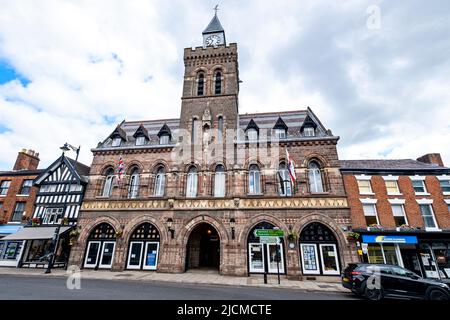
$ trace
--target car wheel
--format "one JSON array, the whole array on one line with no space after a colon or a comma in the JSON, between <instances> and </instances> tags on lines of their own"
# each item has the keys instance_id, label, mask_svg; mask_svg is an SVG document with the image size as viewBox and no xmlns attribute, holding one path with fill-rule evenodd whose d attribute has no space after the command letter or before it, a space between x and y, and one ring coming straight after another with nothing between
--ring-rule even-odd
<instances>
[{"instance_id":1,"label":"car wheel","mask_svg":"<svg viewBox=\"0 0 450 320\"><path fill-rule=\"evenodd\" d=\"M434 289L429 292L428 297L429 300L442 300L446 301L449 300L449 296L444 292L442 290L436 289Z\"/></svg>"},{"instance_id":2,"label":"car wheel","mask_svg":"<svg viewBox=\"0 0 450 320\"><path fill-rule=\"evenodd\" d=\"M382 288L378 289L369 289L366 285L365 292L365 297L370 300L378 301L383 299L383 292Z\"/></svg>"}]
</instances>

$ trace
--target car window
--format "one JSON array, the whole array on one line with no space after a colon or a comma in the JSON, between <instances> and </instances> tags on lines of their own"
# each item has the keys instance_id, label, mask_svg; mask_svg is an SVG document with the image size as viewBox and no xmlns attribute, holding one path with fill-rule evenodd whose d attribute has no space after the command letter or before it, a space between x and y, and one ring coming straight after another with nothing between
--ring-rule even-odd
<instances>
[{"instance_id":1,"label":"car window","mask_svg":"<svg viewBox=\"0 0 450 320\"><path fill-rule=\"evenodd\" d=\"M392 274L390 267L384 266L374 265L372 266L368 266L367 268L367 272L369 273L388 274Z\"/></svg>"},{"instance_id":2,"label":"car window","mask_svg":"<svg viewBox=\"0 0 450 320\"><path fill-rule=\"evenodd\" d=\"M400 276L407 277L412 273L402 268L396 267L391 268L393 269L394 274Z\"/></svg>"}]
</instances>

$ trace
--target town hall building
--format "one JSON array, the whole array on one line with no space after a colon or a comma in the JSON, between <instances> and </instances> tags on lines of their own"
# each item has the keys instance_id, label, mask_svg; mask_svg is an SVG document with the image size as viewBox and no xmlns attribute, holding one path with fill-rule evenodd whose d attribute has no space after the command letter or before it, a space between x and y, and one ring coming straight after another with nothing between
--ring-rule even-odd
<instances>
[{"instance_id":1,"label":"town hall building","mask_svg":"<svg viewBox=\"0 0 450 320\"><path fill-rule=\"evenodd\" d=\"M310 108L285 112L239 114L239 76L237 43L226 43L225 32L216 14L203 32L203 46L184 49L184 76L180 117L176 119L127 121L121 122L108 137L92 150L94 157L90 168L89 181L78 219L79 236L72 248L69 263L88 269L143 270L178 273L193 270L215 270L222 275L282 274L294 279L331 277L337 277L348 263L358 260L355 244L346 238L352 224L337 152L338 137L325 127ZM262 243L255 233L256 229L278 229L284 232L278 243Z\"/></svg>"}]
</instances>

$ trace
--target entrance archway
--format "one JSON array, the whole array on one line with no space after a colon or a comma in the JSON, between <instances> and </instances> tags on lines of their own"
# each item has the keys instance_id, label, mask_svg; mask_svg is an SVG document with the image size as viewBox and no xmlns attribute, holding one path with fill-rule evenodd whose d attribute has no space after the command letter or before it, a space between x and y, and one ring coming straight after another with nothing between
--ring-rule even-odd
<instances>
[{"instance_id":1,"label":"entrance archway","mask_svg":"<svg viewBox=\"0 0 450 320\"><path fill-rule=\"evenodd\" d=\"M303 275L340 275L339 251L337 245L337 240L335 235L328 227L321 223L317 222L312 222L303 228L300 235L299 241L300 255Z\"/></svg>"},{"instance_id":2,"label":"entrance archway","mask_svg":"<svg viewBox=\"0 0 450 320\"><path fill-rule=\"evenodd\" d=\"M220 262L220 238L216 229L208 223L201 223L192 230L187 243L186 252L186 270L197 269L210 269L219 270Z\"/></svg>"}]
</instances>

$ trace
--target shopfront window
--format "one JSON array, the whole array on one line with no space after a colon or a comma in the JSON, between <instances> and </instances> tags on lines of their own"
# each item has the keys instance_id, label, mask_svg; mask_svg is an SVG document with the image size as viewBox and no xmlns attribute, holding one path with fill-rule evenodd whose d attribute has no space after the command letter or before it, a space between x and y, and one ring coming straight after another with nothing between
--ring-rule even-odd
<instances>
[{"instance_id":1,"label":"shopfront window","mask_svg":"<svg viewBox=\"0 0 450 320\"><path fill-rule=\"evenodd\" d=\"M21 241L3 241L5 242L0 242L0 260L16 260L20 254L22 247L23 242Z\"/></svg>"},{"instance_id":2,"label":"shopfront window","mask_svg":"<svg viewBox=\"0 0 450 320\"><path fill-rule=\"evenodd\" d=\"M449 279L450 277L450 244L442 243L434 243L431 245L433 252L438 267L441 279Z\"/></svg>"},{"instance_id":3,"label":"shopfront window","mask_svg":"<svg viewBox=\"0 0 450 320\"><path fill-rule=\"evenodd\" d=\"M383 247L385 259L385 263L388 264L395 265L399 265L399 263L396 250L396 246L393 244L383 244Z\"/></svg>"},{"instance_id":4,"label":"shopfront window","mask_svg":"<svg viewBox=\"0 0 450 320\"><path fill-rule=\"evenodd\" d=\"M380 244L368 244L368 255L369 263L378 264L383 264L384 262L384 258L382 248Z\"/></svg>"}]
</instances>

